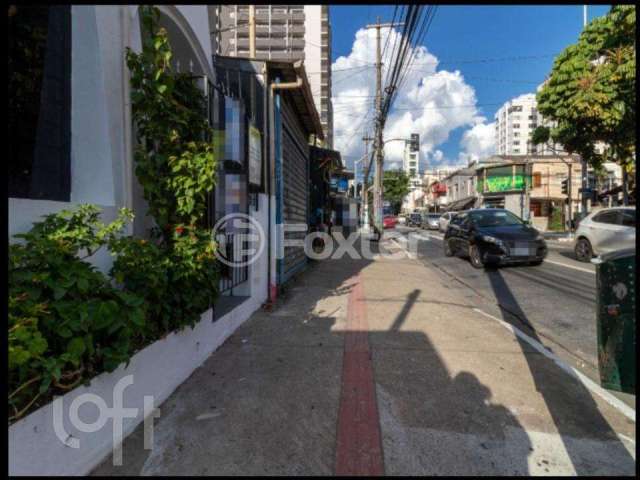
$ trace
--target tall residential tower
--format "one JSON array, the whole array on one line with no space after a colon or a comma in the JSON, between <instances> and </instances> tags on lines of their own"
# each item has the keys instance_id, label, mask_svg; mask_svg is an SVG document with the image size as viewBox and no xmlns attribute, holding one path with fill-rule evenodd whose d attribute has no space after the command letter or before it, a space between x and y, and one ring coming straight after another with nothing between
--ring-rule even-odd
<instances>
[{"instance_id":1,"label":"tall residential tower","mask_svg":"<svg viewBox=\"0 0 640 480\"><path fill-rule=\"evenodd\" d=\"M551 126L550 122L546 121L538 111L536 97L534 93L522 95L506 102L495 114L495 142L497 155L525 155L529 154L540 155L554 155L563 152L561 145L532 145L531 140L533 132L538 126Z\"/></svg>"},{"instance_id":2,"label":"tall residential tower","mask_svg":"<svg viewBox=\"0 0 640 480\"><path fill-rule=\"evenodd\" d=\"M256 58L262 60L287 61L303 60L313 95L315 104L320 116L326 140L326 147L333 148L333 112L331 98L331 30L328 5L255 5L256 40ZM218 55L244 57L249 57L249 5L216 5L213 20L215 24L215 50Z\"/></svg>"}]
</instances>

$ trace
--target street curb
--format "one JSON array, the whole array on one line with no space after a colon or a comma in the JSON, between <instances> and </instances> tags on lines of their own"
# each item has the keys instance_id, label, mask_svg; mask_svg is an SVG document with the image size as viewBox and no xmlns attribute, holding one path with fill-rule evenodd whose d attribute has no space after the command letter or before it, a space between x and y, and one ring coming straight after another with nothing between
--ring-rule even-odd
<instances>
[{"instance_id":1,"label":"street curb","mask_svg":"<svg viewBox=\"0 0 640 480\"><path fill-rule=\"evenodd\" d=\"M532 338L513 325L481 310L477 308L473 308L474 311L497 322L523 340L540 353L554 362L560 368L568 374L574 377L579 381L590 391L597 395L626 417L635 423L636 419L636 414L635 410L617 398L578 370L562 360L541 343Z\"/></svg>"}]
</instances>

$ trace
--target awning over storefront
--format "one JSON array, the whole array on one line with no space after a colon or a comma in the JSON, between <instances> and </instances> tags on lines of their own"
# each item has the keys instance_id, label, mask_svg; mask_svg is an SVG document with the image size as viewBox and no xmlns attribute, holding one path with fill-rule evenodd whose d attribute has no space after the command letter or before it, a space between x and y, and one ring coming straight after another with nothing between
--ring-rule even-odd
<instances>
[{"instance_id":1,"label":"awning over storefront","mask_svg":"<svg viewBox=\"0 0 640 480\"><path fill-rule=\"evenodd\" d=\"M445 209L447 211L459 211L464 210L472 207L475 203L476 199L475 195L471 197L467 197L453 202L446 206Z\"/></svg>"}]
</instances>

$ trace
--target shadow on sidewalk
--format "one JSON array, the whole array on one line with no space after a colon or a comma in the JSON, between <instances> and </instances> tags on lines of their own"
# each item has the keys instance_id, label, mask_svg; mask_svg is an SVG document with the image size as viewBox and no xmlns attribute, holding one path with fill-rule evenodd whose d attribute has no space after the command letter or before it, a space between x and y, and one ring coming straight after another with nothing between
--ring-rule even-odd
<instances>
[{"instance_id":1,"label":"shadow on sidewalk","mask_svg":"<svg viewBox=\"0 0 640 480\"><path fill-rule=\"evenodd\" d=\"M144 450L142 424L124 441L123 467L113 467L109 457L91 474L105 475L333 475L336 461L336 437L342 385L342 366L345 330L345 297L352 293L356 275L372 261L347 259L316 262L307 271L294 278L272 312L258 312L242 326L160 406L161 416L155 422L153 451ZM372 353L379 417L387 474L528 475L532 441L507 406L491 403L492 391L471 373L463 371L451 376L432 341L421 331L401 331L402 326L420 300L421 290L415 289L409 293L388 331L369 331L368 339ZM579 433L601 438L604 432L616 439L586 392L564 383L550 383L546 370L531 364L532 373L562 436ZM508 295L509 290L499 275L491 280L498 295ZM578 464L577 473L589 473Z\"/></svg>"},{"instance_id":2,"label":"shadow on sidewalk","mask_svg":"<svg viewBox=\"0 0 640 480\"><path fill-rule=\"evenodd\" d=\"M384 435L385 459L392 459L386 466L386 475L529 475L529 456L533 449L526 431L509 409L503 405L490 402L493 395L489 387L481 383L473 373L461 371L452 376L430 338L421 331L399 331L416 303L443 304L461 308L470 308L463 304L419 300L421 290L416 289L407 294L405 303L388 331L370 331L369 336L373 350L381 425Z\"/></svg>"},{"instance_id":3,"label":"shadow on sidewalk","mask_svg":"<svg viewBox=\"0 0 640 480\"><path fill-rule=\"evenodd\" d=\"M537 361L538 355L525 355L527 362L538 392L542 395L569 457L572 462L577 475L594 475L593 466L584 460L584 449L579 447L575 439L584 438L607 441L620 471L631 472L635 470L635 460L622 443L614 430L603 416L587 388L575 378L560 370L549 361ZM486 270L498 305L508 305L510 314L514 315L520 320L531 327L527 333L532 338L542 344L544 344L536 333L499 269ZM531 348L529 344L517 336L516 338L523 352ZM595 322L595 318L586 320Z\"/></svg>"}]
</instances>

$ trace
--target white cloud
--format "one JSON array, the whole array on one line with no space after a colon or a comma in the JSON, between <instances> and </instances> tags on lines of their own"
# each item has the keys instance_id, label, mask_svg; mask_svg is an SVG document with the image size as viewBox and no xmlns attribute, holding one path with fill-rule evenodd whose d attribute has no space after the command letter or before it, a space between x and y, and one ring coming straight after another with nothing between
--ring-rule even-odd
<instances>
[{"instance_id":1,"label":"white cloud","mask_svg":"<svg viewBox=\"0 0 640 480\"><path fill-rule=\"evenodd\" d=\"M474 88L467 84L459 71L437 70L438 59L423 46L418 46L414 63L397 97L387 120L384 133L385 139L406 138L412 133L420 134L421 150L421 170L429 166L457 163L461 158L447 159L437 147L447 141L451 132L459 128L471 128L464 134L461 146L467 155L479 155L488 148L484 119L475 106L477 102ZM364 153L362 137L365 133L372 134L374 114L375 88L375 29L361 29L357 31L350 55L339 57L333 64L334 148L340 151L349 165ZM399 168L402 163L403 142L389 142L385 147L385 168ZM390 34L388 45L382 60L385 67L390 65L392 45L400 40L400 33L386 29L382 33L382 45L385 45ZM387 69L383 68L383 83Z\"/></svg>"},{"instance_id":2,"label":"white cloud","mask_svg":"<svg viewBox=\"0 0 640 480\"><path fill-rule=\"evenodd\" d=\"M474 126L463 134L460 145L463 149L459 157L467 163L470 161L476 161L482 158L486 157L495 153L495 122L487 124L485 123L479 123Z\"/></svg>"}]
</instances>

